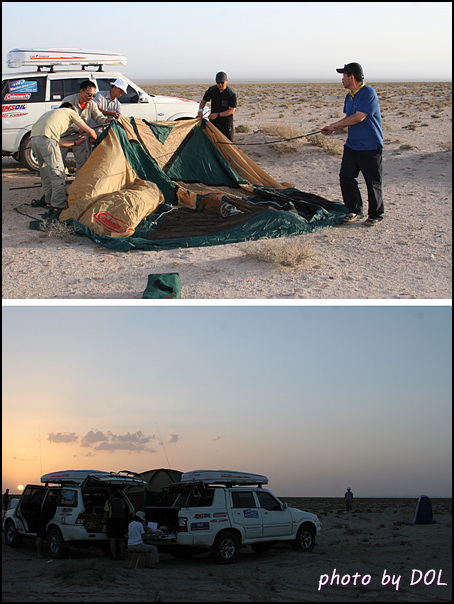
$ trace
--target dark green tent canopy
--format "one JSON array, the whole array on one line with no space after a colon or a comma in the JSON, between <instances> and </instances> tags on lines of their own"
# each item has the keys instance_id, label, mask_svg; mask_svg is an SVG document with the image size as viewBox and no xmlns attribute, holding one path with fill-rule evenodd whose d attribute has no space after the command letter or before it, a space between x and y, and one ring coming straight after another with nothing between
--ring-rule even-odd
<instances>
[{"instance_id":1,"label":"dark green tent canopy","mask_svg":"<svg viewBox=\"0 0 454 604\"><path fill-rule=\"evenodd\" d=\"M69 208L62 213L60 220L73 222L78 233L86 235L101 246L122 251L134 249L151 250L214 245L308 233L318 229L342 223L347 210L343 204L331 202L317 195L303 192L287 184L278 183L205 120L191 120L180 122L150 123L132 118L121 118L113 122L98 140L98 144L70 187L68 200Z\"/></svg>"}]
</instances>

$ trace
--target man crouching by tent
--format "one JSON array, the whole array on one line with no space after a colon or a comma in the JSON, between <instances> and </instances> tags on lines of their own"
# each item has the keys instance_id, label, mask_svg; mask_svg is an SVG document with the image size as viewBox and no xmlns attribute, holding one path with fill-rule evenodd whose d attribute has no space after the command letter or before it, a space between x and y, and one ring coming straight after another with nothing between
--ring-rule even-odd
<instances>
[{"instance_id":1,"label":"man crouching by tent","mask_svg":"<svg viewBox=\"0 0 454 604\"><path fill-rule=\"evenodd\" d=\"M216 84L208 89L205 93L203 99L200 103L198 113L198 117L202 117L204 108L207 103L211 101L211 112L208 119L231 141L233 141L233 117L237 104L237 100L236 95L232 89L227 86L228 79L226 72L218 72L216 75Z\"/></svg>"},{"instance_id":2,"label":"man crouching by tent","mask_svg":"<svg viewBox=\"0 0 454 604\"><path fill-rule=\"evenodd\" d=\"M58 219L60 212L67 206L66 195L66 180L64 164L60 148L73 148L85 142L85 137L81 137L76 140L66 141L60 139L62 133L74 124L78 127L80 132L85 131L93 142L97 137L96 132L84 122L70 103L64 102L59 108L44 113L34 124L31 131L31 148L37 159L46 203L50 209L44 216L47 219Z\"/></svg>"}]
</instances>

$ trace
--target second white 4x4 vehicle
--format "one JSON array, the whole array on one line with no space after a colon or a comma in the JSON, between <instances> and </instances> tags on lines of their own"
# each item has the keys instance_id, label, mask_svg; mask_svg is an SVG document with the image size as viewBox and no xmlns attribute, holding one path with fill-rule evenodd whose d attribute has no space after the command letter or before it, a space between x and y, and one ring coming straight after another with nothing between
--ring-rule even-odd
<instances>
[{"instance_id":1,"label":"second white 4x4 vehicle","mask_svg":"<svg viewBox=\"0 0 454 604\"><path fill-rule=\"evenodd\" d=\"M13 69L22 68L35 68L31 72L13 72L2 75L2 156L12 156L30 170L37 170L38 166L30 147L30 132L34 123L43 113L59 107L65 97L79 92L80 84L87 80L93 81L99 91L109 90L116 79L121 78L128 84L127 92L119 98L124 116L145 119L150 122L189 119L197 117L199 102L184 99L150 94L142 90L139 86L117 71L103 71L105 65L127 64L124 55L101 51L87 51L72 49L14 49L7 54L7 65Z\"/></svg>"},{"instance_id":2,"label":"second white 4x4 vehicle","mask_svg":"<svg viewBox=\"0 0 454 604\"><path fill-rule=\"evenodd\" d=\"M255 552L260 552L279 542L289 542L295 551L306 552L312 551L321 528L321 523L316 515L288 506L263 487L268 481L267 476L229 471L198 470L181 475L181 482L169 485L162 495L145 507L147 520L158 524L163 530L162 534L152 539L159 549L170 552L175 557L189 557L196 553L210 551L215 561L221 564L234 563L242 546L250 546Z\"/></svg>"},{"instance_id":3,"label":"second white 4x4 vehicle","mask_svg":"<svg viewBox=\"0 0 454 604\"><path fill-rule=\"evenodd\" d=\"M140 475L130 472L113 473L90 470L70 470L47 474L41 477L42 485L27 485L24 490L16 507L7 511L4 521L5 543L11 547L19 547L24 537L36 537L43 518L47 520L45 529L48 537L50 553L53 558L63 558L71 545L77 545L86 547L93 545L104 547L108 551L109 541L102 525L105 503L109 496L109 485L116 486L123 497L129 518L136 512L125 492L128 487L146 487L148 483Z\"/></svg>"}]
</instances>

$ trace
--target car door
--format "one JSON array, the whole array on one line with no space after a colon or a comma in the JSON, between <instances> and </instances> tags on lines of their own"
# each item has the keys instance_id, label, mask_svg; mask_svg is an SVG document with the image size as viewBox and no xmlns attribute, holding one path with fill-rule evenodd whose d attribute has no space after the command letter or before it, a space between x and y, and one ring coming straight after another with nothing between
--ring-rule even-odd
<instances>
[{"instance_id":1,"label":"car door","mask_svg":"<svg viewBox=\"0 0 454 604\"><path fill-rule=\"evenodd\" d=\"M292 520L290 510L270 493L266 491L256 491L255 494L258 500L259 509L261 514L262 520L263 537L282 536L292 535Z\"/></svg>"},{"instance_id":2,"label":"car door","mask_svg":"<svg viewBox=\"0 0 454 604\"><path fill-rule=\"evenodd\" d=\"M243 527L246 539L262 538L262 521L261 512L257 505L252 491L248 490L235 490L230 492L231 496L232 519L234 523Z\"/></svg>"},{"instance_id":3,"label":"car door","mask_svg":"<svg viewBox=\"0 0 454 604\"><path fill-rule=\"evenodd\" d=\"M36 533L40 517L42 504L46 493L46 487L41 485L27 485L23 492L15 514L22 522L26 531L29 533Z\"/></svg>"}]
</instances>

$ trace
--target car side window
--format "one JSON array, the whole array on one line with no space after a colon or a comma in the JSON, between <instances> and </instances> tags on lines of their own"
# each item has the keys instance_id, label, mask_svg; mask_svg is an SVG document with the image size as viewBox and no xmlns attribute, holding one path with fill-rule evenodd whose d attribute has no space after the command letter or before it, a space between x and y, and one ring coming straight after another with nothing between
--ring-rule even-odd
<instances>
[{"instance_id":1,"label":"car side window","mask_svg":"<svg viewBox=\"0 0 454 604\"><path fill-rule=\"evenodd\" d=\"M232 492L232 508L255 508L256 506L254 498L252 492L239 491L241 492Z\"/></svg>"},{"instance_id":2,"label":"car side window","mask_svg":"<svg viewBox=\"0 0 454 604\"><path fill-rule=\"evenodd\" d=\"M263 509L270 511L279 511L282 509L280 503L270 494L266 492L261 492L257 491L256 493L258 497L260 505Z\"/></svg>"},{"instance_id":3,"label":"car side window","mask_svg":"<svg viewBox=\"0 0 454 604\"><path fill-rule=\"evenodd\" d=\"M39 77L27 77L23 78L17 77L13 79L3 81L2 92L2 103L6 104L13 103L33 103L45 101L46 87L46 76Z\"/></svg>"},{"instance_id":4,"label":"car side window","mask_svg":"<svg viewBox=\"0 0 454 604\"><path fill-rule=\"evenodd\" d=\"M77 491L73 489L62 489L60 501L60 505L62 506L69 507L76 507L77 505Z\"/></svg>"},{"instance_id":5,"label":"car side window","mask_svg":"<svg viewBox=\"0 0 454 604\"><path fill-rule=\"evenodd\" d=\"M79 93L81 83L87 80L87 76L83 78L59 79L50 79L50 101L55 102L62 101L67 96L74 94Z\"/></svg>"},{"instance_id":6,"label":"car side window","mask_svg":"<svg viewBox=\"0 0 454 604\"><path fill-rule=\"evenodd\" d=\"M137 91L129 85L128 85L126 93L125 93L120 97L118 99L121 104L138 103L138 99L139 100ZM97 83L99 91L109 90L114 82L114 80L110 79L105 79L97 78Z\"/></svg>"}]
</instances>

